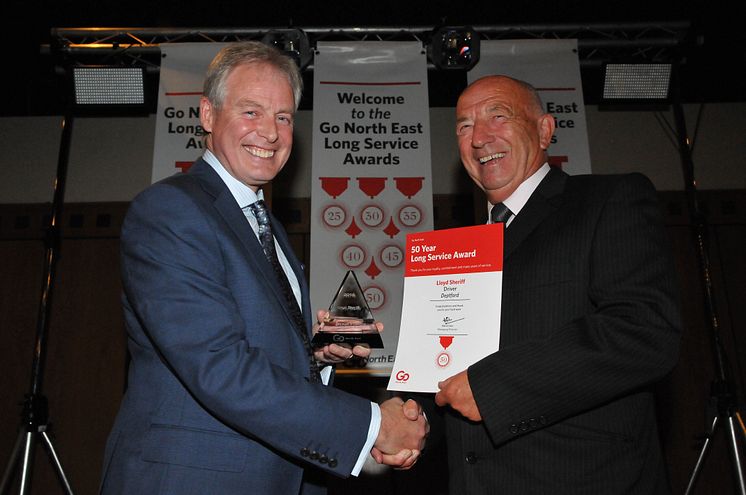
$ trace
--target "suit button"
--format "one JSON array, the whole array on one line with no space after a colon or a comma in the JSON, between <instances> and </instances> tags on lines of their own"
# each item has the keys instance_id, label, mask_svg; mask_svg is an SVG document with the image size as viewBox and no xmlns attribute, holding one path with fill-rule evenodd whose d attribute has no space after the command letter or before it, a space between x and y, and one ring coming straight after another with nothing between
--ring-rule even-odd
<instances>
[{"instance_id":1,"label":"suit button","mask_svg":"<svg viewBox=\"0 0 746 495\"><path fill-rule=\"evenodd\" d=\"M529 426L532 428L536 428L538 425L538 423L536 419L535 418L531 418L529 421Z\"/></svg>"},{"instance_id":2,"label":"suit button","mask_svg":"<svg viewBox=\"0 0 746 495\"><path fill-rule=\"evenodd\" d=\"M310 454L310 459L315 460L319 459L320 455L318 452L314 451L313 450Z\"/></svg>"},{"instance_id":3,"label":"suit button","mask_svg":"<svg viewBox=\"0 0 746 495\"><path fill-rule=\"evenodd\" d=\"M328 461L328 459L326 455L321 455L319 459L319 462L323 464L327 463Z\"/></svg>"},{"instance_id":4,"label":"suit button","mask_svg":"<svg viewBox=\"0 0 746 495\"><path fill-rule=\"evenodd\" d=\"M328 461L328 463L329 467L333 468L337 466L338 462L335 458L330 458Z\"/></svg>"},{"instance_id":5,"label":"suit button","mask_svg":"<svg viewBox=\"0 0 746 495\"><path fill-rule=\"evenodd\" d=\"M509 431L509 432L513 434L517 434L519 431L518 425L514 424L510 426Z\"/></svg>"},{"instance_id":6,"label":"suit button","mask_svg":"<svg viewBox=\"0 0 746 495\"><path fill-rule=\"evenodd\" d=\"M539 417L539 422L541 425L545 425L547 424L547 420L543 415Z\"/></svg>"},{"instance_id":7,"label":"suit button","mask_svg":"<svg viewBox=\"0 0 746 495\"><path fill-rule=\"evenodd\" d=\"M300 455L303 457L308 457L310 453L309 449L307 448L302 448L300 451Z\"/></svg>"},{"instance_id":8,"label":"suit button","mask_svg":"<svg viewBox=\"0 0 746 495\"><path fill-rule=\"evenodd\" d=\"M469 464L476 464L477 462L477 457L475 453L473 452L469 452L466 454L465 461Z\"/></svg>"},{"instance_id":9,"label":"suit button","mask_svg":"<svg viewBox=\"0 0 746 495\"><path fill-rule=\"evenodd\" d=\"M525 422L527 421L522 421L520 424L520 429L521 431L525 431L529 428L527 423Z\"/></svg>"}]
</instances>

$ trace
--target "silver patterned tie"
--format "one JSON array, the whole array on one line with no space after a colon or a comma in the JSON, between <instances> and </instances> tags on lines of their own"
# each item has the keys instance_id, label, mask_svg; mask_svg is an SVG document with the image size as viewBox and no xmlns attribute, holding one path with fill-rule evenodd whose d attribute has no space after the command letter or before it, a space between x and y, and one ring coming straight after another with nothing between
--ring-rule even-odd
<instances>
[{"instance_id":1,"label":"silver patterned tie","mask_svg":"<svg viewBox=\"0 0 746 495\"><path fill-rule=\"evenodd\" d=\"M248 206L253 213L259 225L259 239L266 257L273 269L284 294L285 300L294 320L299 334L309 357L310 375L310 380L314 382L320 381L319 369L314 356L313 351L303 318L295 296L285 273L279 261L275 248L275 243L268 211L262 199Z\"/></svg>"}]
</instances>

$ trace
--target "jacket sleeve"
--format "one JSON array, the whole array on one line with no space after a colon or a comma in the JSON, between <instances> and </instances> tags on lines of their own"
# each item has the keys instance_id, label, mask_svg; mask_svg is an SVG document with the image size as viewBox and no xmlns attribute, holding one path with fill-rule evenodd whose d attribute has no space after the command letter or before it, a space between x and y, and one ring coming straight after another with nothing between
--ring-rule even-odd
<instances>
[{"instance_id":1,"label":"jacket sleeve","mask_svg":"<svg viewBox=\"0 0 746 495\"><path fill-rule=\"evenodd\" d=\"M580 221L589 238L576 244L584 247L573 253L575 263L585 264L578 279L572 282L576 296L570 304L583 309L568 321L552 321L553 316L562 313L556 306L569 303L561 294L541 300L521 301L520 310L541 312L548 320L545 331L507 346L471 366L467 371L470 384L485 425L496 444L537 428L546 426L599 406L657 381L671 370L677 359L681 327L676 277L654 187L643 175L631 174L613 182L606 190L596 210ZM556 267L548 264L531 273L552 272ZM531 333L519 328L501 328L502 332ZM531 429L516 427L522 422L530 422ZM536 275L539 284L545 275ZM504 305L503 311L514 311Z\"/></svg>"},{"instance_id":2,"label":"jacket sleeve","mask_svg":"<svg viewBox=\"0 0 746 495\"><path fill-rule=\"evenodd\" d=\"M199 406L228 427L275 450L341 476L349 475L365 442L371 415L369 401L321 384L308 383L297 363L306 356L298 354L300 342L274 300L263 294L260 277L250 271L250 263L223 246L227 236L218 217L206 202L201 203L177 187L162 184L150 188L133 201L124 224L121 239L122 272L126 305L130 306L136 322L131 325L142 329L142 334L130 331L135 346L152 347L163 363L163 368L148 364L160 374L152 379L177 380ZM334 462L319 462L308 455L315 451ZM229 264L225 259L229 256L241 258ZM250 305L252 313L248 318L246 306ZM243 267L244 272L236 273L235 267Z\"/></svg>"}]
</instances>

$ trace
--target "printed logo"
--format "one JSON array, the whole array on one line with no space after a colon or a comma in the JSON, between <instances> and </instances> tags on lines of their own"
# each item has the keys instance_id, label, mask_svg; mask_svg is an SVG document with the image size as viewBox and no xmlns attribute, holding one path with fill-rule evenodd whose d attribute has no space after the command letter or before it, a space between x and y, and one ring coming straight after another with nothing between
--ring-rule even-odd
<instances>
[{"instance_id":1,"label":"printed logo","mask_svg":"<svg viewBox=\"0 0 746 495\"><path fill-rule=\"evenodd\" d=\"M396 380L399 382L407 382L411 375L403 370L401 370L396 373Z\"/></svg>"}]
</instances>

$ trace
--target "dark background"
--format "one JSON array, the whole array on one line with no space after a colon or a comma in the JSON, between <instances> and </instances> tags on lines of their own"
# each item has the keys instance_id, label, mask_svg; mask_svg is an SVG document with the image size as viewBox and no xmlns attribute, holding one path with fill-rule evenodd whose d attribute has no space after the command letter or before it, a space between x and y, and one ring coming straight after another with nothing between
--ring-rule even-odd
<instances>
[{"instance_id":1,"label":"dark background","mask_svg":"<svg viewBox=\"0 0 746 495\"><path fill-rule=\"evenodd\" d=\"M398 26L402 28L447 25L503 26L680 21L691 22L691 36L682 73L682 92L685 103L746 102L746 87L741 73L746 62L743 2L660 2L633 0L622 2L571 1L475 2L416 1L347 2L291 2L280 0L264 3L168 1L142 3L103 1L49 1L7 0L0 7L4 21L2 32L3 61L1 117L61 115L64 95L51 58L39 49L52 41L49 34L52 27L177 27L218 28ZM67 204L62 221L64 240L52 307L48 362L43 390L50 402L51 434L76 493L94 494L101 469L103 446L124 389L126 359L118 271L118 235L127 203ZM710 385L713 377L711 337L684 194L679 191L663 192L659 195L682 284L684 328L679 365L659 387L661 438L674 493L682 493L693 467L706 428ZM48 221L49 205L0 205L0 449L0 467L4 468L16 439L24 393L28 390L42 276L44 227ZM743 303L746 292L746 197L741 183L731 191L708 191L700 197L707 215L715 299L722 336L739 390L743 390L746 374L742 361L746 353L746 307ZM436 447L413 471L334 482L331 495L387 493L444 494L447 480L442 447ZM721 428L694 494L733 493L732 473L725 439ZM277 206L300 258L308 261L309 198L292 198ZM442 195L434 198L436 228L447 228L474 223L473 198L469 195ZM465 73L433 75L430 82L432 106L453 106ZM34 494L62 493L46 454L39 444L33 482ZM384 384L377 380L340 377L339 385L361 395L376 396Z\"/></svg>"},{"instance_id":2,"label":"dark background","mask_svg":"<svg viewBox=\"0 0 746 495\"><path fill-rule=\"evenodd\" d=\"M682 99L687 102L746 101L746 83L737 75L746 64L746 37L743 26L746 1L702 1L688 0L664 2L633 0L611 2L539 0L526 0L519 2L482 1L460 2L436 0L394 1L295 2L284 0L257 2L174 0L143 2L126 2L107 0L51 1L7 0L1 8L7 25L2 29L5 67L3 81L5 101L0 110L1 116L57 115L62 113L60 80L54 76L52 57L41 53L40 46L51 44L50 28L89 27L190 27L194 28L337 27L433 27L441 25L504 26L525 25L650 23L672 21L691 22L690 36L685 47L685 63L682 68ZM455 99L452 92L438 93L452 85L452 79L431 81L434 106L453 106ZM451 74L459 85L466 77Z\"/></svg>"}]
</instances>

